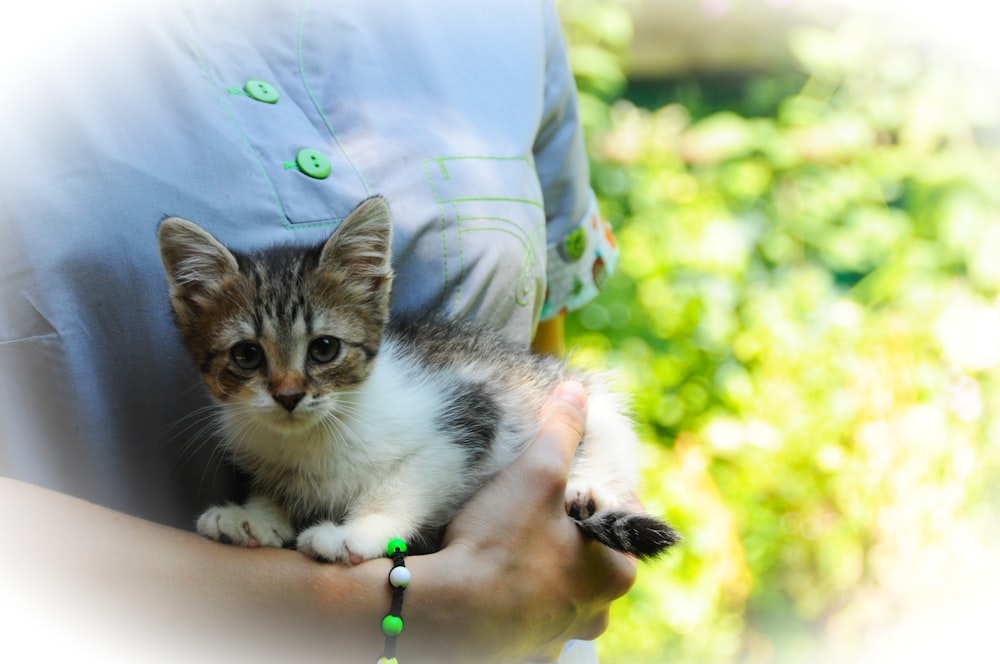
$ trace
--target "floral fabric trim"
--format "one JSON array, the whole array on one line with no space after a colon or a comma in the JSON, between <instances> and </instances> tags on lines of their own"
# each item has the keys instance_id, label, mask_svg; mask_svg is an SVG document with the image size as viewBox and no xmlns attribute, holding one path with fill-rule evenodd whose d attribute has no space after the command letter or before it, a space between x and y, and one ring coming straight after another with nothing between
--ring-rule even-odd
<instances>
[{"instance_id":1,"label":"floral fabric trim","mask_svg":"<svg viewBox=\"0 0 1000 664\"><path fill-rule=\"evenodd\" d=\"M610 225L601 216L596 201L592 196L590 208L577 227L566 235L558 242L547 247L547 291L540 317L542 321L551 319L580 308L595 298L615 269L619 253Z\"/></svg>"}]
</instances>

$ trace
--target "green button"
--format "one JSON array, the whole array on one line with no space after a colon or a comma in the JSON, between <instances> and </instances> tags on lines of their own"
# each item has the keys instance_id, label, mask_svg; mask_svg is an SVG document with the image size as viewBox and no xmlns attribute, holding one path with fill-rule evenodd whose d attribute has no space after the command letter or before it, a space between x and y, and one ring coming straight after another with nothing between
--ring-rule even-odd
<instances>
[{"instance_id":1,"label":"green button","mask_svg":"<svg viewBox=\"0 0 1000 664\"><path fill-rule=\"evenodd\" d=\"M271 104L276 103L280 97L278 90L270 84L264 81L252 79L246 82L244 89L248 96L258 101Z\"/></svg>"},{"instance_id":2,"label":"green button","mask_svg":"<svg viewBox=\"0 0 1000 664\"><path fill-rule=\"evenodd\" d=\"M311 177L317 179L323 179L329 176L331 172L331 165L328 159L321 153L315 150L306 148L299 151L296 157L296 164L299 170Z\"/></svg>"}]
</instances>

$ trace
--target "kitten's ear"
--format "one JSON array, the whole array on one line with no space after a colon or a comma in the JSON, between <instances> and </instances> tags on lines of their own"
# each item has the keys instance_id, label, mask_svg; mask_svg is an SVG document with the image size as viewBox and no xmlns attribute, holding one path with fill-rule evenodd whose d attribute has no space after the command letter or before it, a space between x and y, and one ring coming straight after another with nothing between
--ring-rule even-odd
<instances>
[{"instance_id":1,"label":"kitten's ear","mask_svg":"<svg viewBox=\"0 0 1000 664\"><path fill-rule=\"evenodd\" d=\"M238 274L238 264L235 256L212 236L194 223L178 217L170 217L161 222L158 232L158 239L161 256L168 278L172 295L190 302L194 296L215 292L231 276Z\"/></svg>"},{"instance_id":2,"label":"kitten's ear","mask_svg":"<svg viewBox=\"0 0 1000 664\"><path fill-rule=\"evenodd\" d=\"M352 275L358 277L372 277L384 279L391 276L391 250L392 222L389 207L385 199L379 196L374 196L363 201L344 219L325 244L322 250L319 263L321 269L331 271L349 270Z\"/></svg>"}]
</instances>

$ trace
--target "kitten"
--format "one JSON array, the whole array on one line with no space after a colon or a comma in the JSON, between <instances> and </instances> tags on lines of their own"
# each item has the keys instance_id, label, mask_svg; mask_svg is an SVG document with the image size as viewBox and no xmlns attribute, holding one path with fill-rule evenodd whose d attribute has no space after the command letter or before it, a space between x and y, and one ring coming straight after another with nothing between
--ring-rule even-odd
<instances>
[{"instance_id":1,"label":"kitten","mask_svg":"<svg viewBox=\"0 0 1000 664\"><path fill-rule=\"evenodd\" d=\"M252 477L252 497L242 505L211 506L198 520L197 529L203 536L244 546L293 546L321 560L351 563L382 556L388 539L402 536L416 551L434 551L448 522L483 483L514 460L536 433L538 411L553 387L568 377L584 382L589 394L588 420L566 491L567 511L586 534L613 548L642 557L653 557L680 539L669 526L650 516L622 509L636 482L636 437L618 399L593 376L572 373L558 360L514 347L491 332L470 323L437 319L389 320L391 214L386 201L377 196L363 201L322 245L310 248L277 247L250 254L232 252L195 224L173 216L160 224L158 236L176 321L211 393L217 398L224 443L236 464Z\"/></svg>"}]
</instances>

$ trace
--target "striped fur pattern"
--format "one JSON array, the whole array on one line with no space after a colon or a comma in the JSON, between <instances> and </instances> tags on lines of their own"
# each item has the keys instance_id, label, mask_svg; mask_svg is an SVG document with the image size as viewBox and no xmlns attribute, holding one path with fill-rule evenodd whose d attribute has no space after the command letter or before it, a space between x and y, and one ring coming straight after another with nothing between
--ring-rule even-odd
<instances>
[{"instance_id":1,"label":"striped fur pattern","mask_svg":"<svg viewBox=\"0 0 1000 664\"><path fill-rule=\"evenodd\" d=\"M448 521L483 483L514 460L537 430L537 413L550 391L564 378L583 381L590 395L586 432L567 487L567 511L587 534L612 547L644 558L657 555L679 539L663 521L624 508L636 482L636 437L619 401L595 376L571 373L558 359L534 355L471 323L435 319L389 320L391 218L387 202L376 196L360 203L324 244L309 248L276 247L249 254L231 251L194 223L173 216L160 223L159 242L178 328L216 402L226 451L252 479L252 496L244 503L210 507L198 520L197 530L206 537L243 546L293 546L318 559L351 564L383 555L385 541L402 536L422 551L434 550Z\"/></svg>"}]
</instances>

